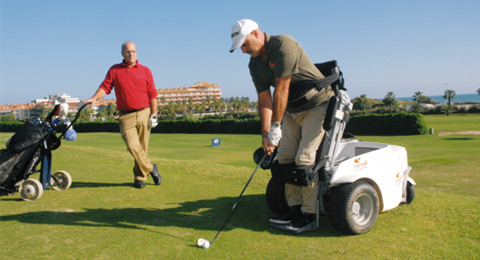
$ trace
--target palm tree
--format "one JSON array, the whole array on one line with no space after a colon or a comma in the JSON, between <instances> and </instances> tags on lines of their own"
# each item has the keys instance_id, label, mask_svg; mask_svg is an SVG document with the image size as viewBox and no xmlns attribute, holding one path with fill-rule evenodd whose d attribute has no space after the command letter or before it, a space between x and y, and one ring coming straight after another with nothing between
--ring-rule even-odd
<instances>
[{"instance_id":1,"label":"palm tree","mask_svg":"<svg viewBox=\"0 0 480 260\"><path fill-rule=\"evenodd\" d=\"M250 108L253 108L254 109L258 107L258 101L252 101L250 104Z\"/></svg>"},{"instance_id":2,"label":"palm tree","mask_svg":"<svg viewBox=\"0 0 480 260\"><path fill-rule=\"evenodd\" d=\"M423 95L421 94L424 94L420 91L416 91L418 92L415 92L413 96L413 100L417 102L417 103L419 106L422 100Z\"/></svg>"},{"instance_id":3,"label":"palm tree","mask_svg":"<svg viewBox=\"0 0 480 260\"><path fill-rule=\"evenodd\" d=\"M90 121L91 115L92 113L93 115L93 108L90 106L86 106L85 109L82 110L79 115L78 118L79 121Z\"/></svg>"},{"instance_id":4,"label":"palm tree","mask_svg":"<svg viewBox=\"0 0 480 260\"><path fill-rule=\"evenodd\" d=\"M206 98L201 101L204 102L205 102L206 108L206 110L207 108L210 113L212 109L211 106L212 101L210 96L207 96Z\"/></svg>"},{"instance_id":5,"label":"palm tree","mask_svg":"<svg viewBox=\"0 0 480 260\"><path fill-rule=\"evenodd\" d=\"M228 108L227 100L224 98L222 96L219 100L219 111L223 111L227 108Z\"/></svg>"},{"instance_id":6,"label":"palm tree","mask_svg":"<svg viewBox=\"0 0 480 260\"><path fill-rule=\"evenodd\" d=\"M250 104L249 97L241 97L240 102L240 108L243 109L248 108Z\"/></svg>"},{"instance_id":7,"label":"palm tree","mask_svg":"<svg viewBox=\"0 0 480 260\"><path fill-rule=\"evenodd\" d=\"M382 101L384 104L390 108L390 113L392 113L393 107L397 106L398 105L398 101L395 98L395 94L392 92L388 92L384 99Z\"/></svg>"},{"instance_id":8,"label":"palm tree","mask_svg":"<svg viewBox=\"0 0 480 260\"><path fill-rule=\"evenodd\" d=\"M480 96L480 87L478 90L477 88L477 92Z\"/></svg>"},{"instance_id":9,"label":"palm tree","mask_svg":"<svg viewBox=\"0 0 480 260\"><path fill-rule=\"evenodd\" d=\"M175 110L177 114L182 115L184 114L186 109L185 106L182 101L178 100L176 101L175 102Z\"/></svg>"},{"instance_id":10,"label":"palm tree","mask_svg":"<svg viewBox=\"0 0 480 260\"><path fill-rule=\"evenodd\" d=\"M113 116L114 112L115 114L116 109L116 105L113 103L108 103L108 105L106 107L107 116L111 116L109 117Z\"/></svg>"},{"instance_id":11,"label":"palm tree","mask_svg":"<svg viewBox=\"0 0 480 260\"><path fill-rule=\"evenodd\" d=\"M232 107L236 112L236 118L240 117L239 116L239 110L241 105L240 100L238 97L234 97L230 98L230 104Z\"/></svg>"},{"instance_id":12,"label":"palm tree","mask_svg":"<svg viewBox=\"0 0 480 260\"><path fill-rule=\"evenodd\" d=\"M162 96L160 99L160 103L159 101L160 104L158 105L162 105L165 106L166 104L166 100L165 96Z\"/></svg>"},{"instance_id":13,"label":"palm tree","mask_svg":"<svg viewBox=\"0 0 480 260\"><path fill-rule=\"evenodd\" d=\"M96 121L97 120L98 121L105 121L106 117L108 116L108 112L106 108L102 109L97 113Z\"/></svg>"},{"instance_id":14,"label":"palm tree","mask_svg":"<svg viewBox=\"0 0 480 260\"><path fill-rule=\"evenodd\" d=\"M163 116L163 115L167 116L167 107L164 105L159 104L159 105L157 106L158 116Z\"/></svg>"},{"instance_id":15,"label":"palm tree","mask_svg":"<svg viewBox=\"0 0 480 260\"><path fill-rule=\"evenodd\" d=\"M194 117L193 116L193 111L195 108L194 102L192 97L189 97L189 98L187 102L187 109L189 112L190 118Z\"/></svg>"},{"instance_id":16,"label":"palm tree","mask_svg":"<svg viewBox=\"0 0 480 260\"><path fill-rule=\"evenodd\" d=\"M211 104L211 110L213 109L215 112L215 117L218 117L218 113L221 107L221 104L220 99L214 98Z\"/></svg>"},{"instance_id":17,"label":"palm tree","mask_svg":"<svg viewBox=\"0 0 480 260\"><path fill-rule=\"evenodd\" d=\"M173 119L175 118L175 103L173 102L169 102L167 106L166 107L166 111L165 111L168 118Z\"/></svg>"},{"instance_id":18,"label":"palm tree","mask_svg":"<svg viewBox=\"0 0 480 260\"><path fill-rule=\"evenodd\" d=\"M201 114L205 113L206 107L206 100L204 99L202 99L202 102L197 104L196 105L196 113L197 111L200 115Z\"/></svg>"},{"instance_id":19,"label":"palm tree","mask_svg":"<svg viewBox=\"0 0 480 260\"><path fill-rule=\"evenodd\" d=\"M447 103L449 107L450 105L451 107L451 102L455 97L456 94L454 90L446 89L448 90L445 90L443 98L448 101Z\"/></svg>"}]
</instances>

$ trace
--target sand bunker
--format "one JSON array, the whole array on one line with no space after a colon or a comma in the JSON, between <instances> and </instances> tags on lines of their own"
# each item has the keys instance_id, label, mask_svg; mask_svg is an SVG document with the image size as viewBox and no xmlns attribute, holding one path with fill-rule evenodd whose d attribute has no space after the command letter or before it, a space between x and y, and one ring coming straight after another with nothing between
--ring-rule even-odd
<instances>
[{"instance_id":1,"label":"sand bunker","mask_svg":"<svg viewBox=\"0 0 480 260\"><path fill-rule=\"evenodd\" d=\"M460 131L458 132L438 132L439 137L440 136L451 135L455 134L458 135L480 135L480 131Z\"/></svg>"}]
</instances>

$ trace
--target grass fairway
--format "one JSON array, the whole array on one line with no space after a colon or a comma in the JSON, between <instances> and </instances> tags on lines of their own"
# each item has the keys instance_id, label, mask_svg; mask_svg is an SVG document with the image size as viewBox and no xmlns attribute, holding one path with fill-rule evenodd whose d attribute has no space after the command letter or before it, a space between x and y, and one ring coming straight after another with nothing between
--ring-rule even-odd
<instances>
[{"instance_id":1,"label":"grass fairway","mask_svg":"<svg viewBox=\"0 0 480 260\"><path fill-rule=\"evenodd\" d=\"M118 133L79 133L76 142L63 141L59 149L53 152L53 171L66 170L73 176L72 188L65 191L46 190L39 200L31 202L22 201L19 194L0 197L0 259L21 259L27 257L31 259L480 259L480 245L480 141L477 135L359 136L360 140L398 144L406 147L412 169L411 175L417 183L415 200L409 205L401 205L393 210L381 213L374 228L368 233L356 236L346 236L334 230L326 217L321 219L321 229L297 235L283 232L269 226L268 219L271 215L265 203L265 188L271 174L267 171L259 170L247 189L232 219L209 250L196 247L197 238L212 239L255 168L251 155L260 143L260 137L255 135L181 134L152 134L149 155L158 165L164 181L161 186L155 186L150 178L144 190L133 189L132 161ZM480 130L480 116L426 117L427 124L437 132L446 131ZM211 138L221 138L221 146L211 147ZM0 146L12 133L0 133Z\"/></svg>"}]
</instances>

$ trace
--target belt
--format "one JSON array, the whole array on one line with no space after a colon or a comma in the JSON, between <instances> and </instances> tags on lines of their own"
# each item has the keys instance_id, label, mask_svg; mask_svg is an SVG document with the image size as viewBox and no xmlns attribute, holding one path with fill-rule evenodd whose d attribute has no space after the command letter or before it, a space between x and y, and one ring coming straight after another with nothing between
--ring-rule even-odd
<instances>
[{"instance_id":1,"label":"belt","mask_svg":"<svg viewBox=\"0 0 480 260\"><path fill-rule=\"evenodd\" d=\"M120 116L132 113L141 111L146 108L145 106L145 108L130 110L119 110L119 114L122 115Z\"/></svg>"},{"instance_id":2,"label":"belt","mask_svg":"<svg viewBox=\"0 0 480 260\"><path fill-rule=\"evenodd\" d=\"M320 80L304 81L299 82L290 85L290 90L288 104L296 108L301 106L305 104L320 91L325 88L329 86L336 81L342 78L340 83L343 89L343 78L340 71L339 73L334 73ZM297 91L294 95L293 93Z\"/></svg>"},{"instance_id":3,"label":"belt","mask_svg":"<svg viewBox=\"0 0 480 260\"><path fill-rule=\"evenodd\" d=\"M302 96L296 99L288 101L288 104L294 107L298 107L306 103L320 91L315 88L312 88L306 93Z\"/></svg>"}]
</instances>

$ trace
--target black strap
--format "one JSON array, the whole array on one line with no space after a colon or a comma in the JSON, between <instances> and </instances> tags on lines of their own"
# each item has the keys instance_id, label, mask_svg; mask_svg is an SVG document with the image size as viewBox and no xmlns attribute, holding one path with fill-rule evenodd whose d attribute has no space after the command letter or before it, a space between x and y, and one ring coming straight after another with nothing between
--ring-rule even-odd
<instances>
[{"instance_id":1,"label":"black strap","mask_svg":"<svg viewBox=\"0 0 480 260\"><path fill-rule=\"evenodd\" d=\"M330 85L331 85L340 78L340 74L341 72L337 73L335 73L328 76L322 79L315 82L315 86L319 91L324 88Z\"/></svg>"}]
</instances>

